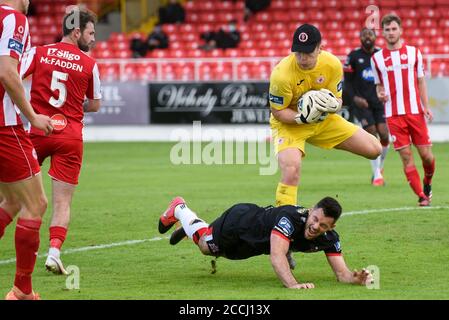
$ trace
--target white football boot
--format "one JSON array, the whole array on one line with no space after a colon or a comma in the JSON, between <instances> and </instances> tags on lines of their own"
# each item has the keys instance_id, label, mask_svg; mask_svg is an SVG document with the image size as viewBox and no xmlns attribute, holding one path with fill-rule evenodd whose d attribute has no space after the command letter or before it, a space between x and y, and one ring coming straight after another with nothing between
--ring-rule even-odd
<instances>
[{"instance_id":1,"label":"white football boot","mask_svg":"<svg viewBox=\"0 0 449 320\"><path fill-rule=\"evenodd\" d=\"M68 275L68 273L65 269L60 258L55 257L51 255L48 255L45 265L47 271L49 271L55 274L62 275Z\"/></svg>"}]
</instances>

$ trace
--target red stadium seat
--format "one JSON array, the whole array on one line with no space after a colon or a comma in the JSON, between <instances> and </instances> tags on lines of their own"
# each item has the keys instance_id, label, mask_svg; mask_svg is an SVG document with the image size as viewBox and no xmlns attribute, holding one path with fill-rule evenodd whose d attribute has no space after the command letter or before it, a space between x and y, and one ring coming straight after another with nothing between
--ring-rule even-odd
<instances>
[{"instance_id":1,"label":"red stadium seat","mask_svg":"<svg viewBox=\"0 0 449 320\"><path fill-rule=\"evenodd\" d=\"M230 48L232 49L227 49L225 52L225 56L228 57L237 57L241 56L240 50L238 49L234 49Z\"/></svg>"},{"instance_id":2,"label":"red stadium seat","mask_svg":"<svg viewBox=\"0 0 449 320\"><path fill-rule=\"evenodd\" d=\"M345 9L343 10L350 9L354 9L359 8L360 5L360 1L356 0L348 0L346 1L342 1L341 5L343 6L341 7Z\"/></svg>"},{"instance_id":3,"label":"red stadium seat","mask_svg":"<svg viewBox=\"0 0 449 320\"><path fill-rule=\"evenodd\" d=\"M403 7L413 7L415 6L415 2L417 1L413 0L398 0L398 6Z\"/></svg>"},{"instance_id":4,"label":"red stadium seat","mask_svg":"<svg viewBox=\"0 0 449 320\"><path fill-rule=\"evenodd\" d=\"M287 2L287 6L289 10L289 11L296 10L294 11L299 11L305 9L306 7L306 5L304 1L298 0L292 0L294 1L289 1Z\"/></svg>"},{"instance_id":5,"label":"red stadium seat","mask_svg":"<svg viewBox=\"0 0 449 320\"><path fill-rule=\"evenodd\" d=\"M439 13L438 11L428 7L424 7L426 8L422 8L418 9L418 14L420 18L427 18L434 19L439 17Z\"/></svg>"},{"instance_id":6,"label":"red stadium seat","mask_svg":"<svg viewBox=\"0 0 449 320\"><path fill-rule=\"evenodd\" d=\"M382 0L378 1L378 3L382 10L385 10L390 11L395 10L398 6L398 2L395 0Z\"/></svg>"}]
</instances>

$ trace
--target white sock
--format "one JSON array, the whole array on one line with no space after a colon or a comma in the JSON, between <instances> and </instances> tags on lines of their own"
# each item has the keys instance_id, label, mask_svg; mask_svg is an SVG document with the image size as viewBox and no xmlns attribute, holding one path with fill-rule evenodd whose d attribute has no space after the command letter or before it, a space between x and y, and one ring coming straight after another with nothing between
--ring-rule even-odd
<instances>
[{"instance_id":1,"label":"white sock","mask_svg":"<svg viewBox=\"0 0 449 320\"><path fill-rule=\"evenodd\" d=\"M193 235L200 229L209 227L209 225L200 219L199 219L197 215L184 204L176 206L174 214L176 218L180 221L184 230L189 238L192 239ZM201 220L200 222L196 222L192 224L191 223L196 220Z\"/></svg>"},{"instance_id":2,"label":"white sock","mask_svg":"<svg viewBox=\"0 0 449 320\"><path fill-rule=\"evenodd\" d=\"M380 156L380 160L379 167L381 169L383 169L384 165L384 162L389 149L389 146L383 146L382 148L382 152Z\"/></svg>"},{"instance_id":3,"label":"white sock","mask_svg":"<svg viewBox=\"0 0 449 320\"><path fill-rule=\"evenodd\" d=\"M48 256L49 255L59 259L60 257L60 250L56 248L52 247L49 250Z\"/></svg>"},{"instance_id":4,"label":"white sock","mask_svg":"<svg viewBox=\"0 0 449 320\"><path fill-rule=\"evenodd\" d=\"M371 165L372 169L372 172L374 179L378 179L378 178L382 177L380 170L380 157L382 156L380 156L374 160L370 160Z\"/></svg>"}]
</instances>

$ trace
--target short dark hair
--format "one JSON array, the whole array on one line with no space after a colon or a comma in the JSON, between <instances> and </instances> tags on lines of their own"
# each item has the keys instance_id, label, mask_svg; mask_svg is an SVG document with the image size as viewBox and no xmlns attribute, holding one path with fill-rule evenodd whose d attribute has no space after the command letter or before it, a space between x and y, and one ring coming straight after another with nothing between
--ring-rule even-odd
<instances>
[{"instance_id":1,"label":"short dark hair","mask_svg":"<svg viewBox=\"0 0 449 320\"><path fill-rule=\"evenodd\" d=\"M397 22L400 28L401 26L401 20L399 16L393 13L391 13L384 16L381 21L382 28L386 25L387 25L393 22Z\"/></svg>"},{"instance_id":2,"label":"short dark hair","mask_svg":"<svg viewBox=\"0 0 449 320\"><path fill-rule=\"evenodd\" d=\"M366 27L364 27L360 32L360 38L364 32L367 31L372 32L376 38L377 36L377 35L374 29Z\"/></svg>"},{"instance_id":3,"label":"short dark hair","mask_svg":"<svg viewBox=\"0 0 449 320\"><path fill-rule=\"evenodd\" d=\"M315 208L322 208L325 216L333 218L335 222L338 220L341 215L342 211L342 208L338 201L331 197L326 197L322 199L315 205Z\"/></svg>"},{"instance_id":4,"label":"short dark hair","mask_svg":"<svg viewBox=\"0 0 449 320\"><path fill-rule=\"evenodd\" d=\"M94 25L97 21L95 14L85 9L81 9L76 7L64 16L63 21L63 36L67 36L76 28L80 28L81 32L84 32L88 23L92 22ZM78 19L79 15L79 21L74 21Z\"/></svg>"}]
</instances>

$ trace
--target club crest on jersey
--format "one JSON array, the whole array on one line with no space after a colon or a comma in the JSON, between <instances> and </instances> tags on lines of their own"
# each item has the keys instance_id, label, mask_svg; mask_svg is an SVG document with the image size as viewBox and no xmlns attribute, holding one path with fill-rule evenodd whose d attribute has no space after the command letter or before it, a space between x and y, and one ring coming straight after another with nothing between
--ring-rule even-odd
<instances>
[{"instance_id":1,"label":"club crest on jersey","mask_svg":"<svg viewBox=\"0 0 449 320\"><path fill-rule=\"evenodd\" d=\"M316 80L316 83L321 84L325 81L325 80L324 76L320 75Z\"/></svg>"},{"instance_id":2,"label":"club crest on jersey","mask_svg":"<svg viewBox=\"0 0 449 320\"><path fill-rule=\"evenodd\" d=\"M56 57L64 59L71 61L75 60L78 61L80 60L80 56L69 52L69 51L60 50L57 48L48 48L47 55L50 57Z\"/></svg>"},{"instance_id":3,"label":"club crest on jersey","mask_svg":"<svg viewBox=\"0 0 449 320\"><path fill-rule=\"evenodd\" d=\"M14 50L15 51L20 54L22 54L24 45L19 41L15 39L9 39L8 45L8 49Z\"/></svg>"},{"instance_id":4,"label":"club crest on jersey","mask_svg":"<svg viewBox=\"0 0 449 320\"><path fill-rule=\"evenodd\" d=\"M60 131L64 129L67 125L67 121L66 117L62 114L56 114L51 117L51 122L53 127L55 131Z\"/></svg>"}]
</instances>

